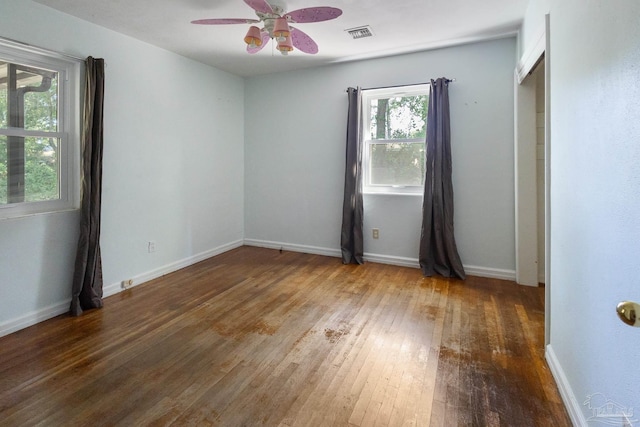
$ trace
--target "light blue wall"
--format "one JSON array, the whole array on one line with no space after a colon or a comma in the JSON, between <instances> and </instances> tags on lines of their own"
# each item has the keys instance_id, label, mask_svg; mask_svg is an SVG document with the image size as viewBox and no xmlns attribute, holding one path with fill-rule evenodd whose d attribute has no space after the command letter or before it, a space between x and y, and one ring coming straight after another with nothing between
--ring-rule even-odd
<instances>
[{"instance_id":1,"label":"light blue wall","mask_svg":"<svg viewBox=\"0 0 640 427\"><path fill-rule=\"evenodd\" d=\"M516 55L516 39L510 38L393 57L342 64L307 70L249 78L246 83L245 162L246 238L266 242L278 242L322 248L335 253L339 249L343 190L347 100L345 91L348 86L375 87L426 82L430 79L444 76L457 79L450 87L455 205L455 222L457 242L463 264L489 271L514 275L514 267L513 74ZM391 260L398 258L417 260L422 197L410 196L366 195L365 200L365 252ZM380 240L370 238L373 227L380 229Z\"/></svg>"},{"instance_id":2,"label":"light blue wall","mask_svg":"<svg viewBox=\"0 0 640 427\"><path fill-rule=\"evenodd\" d=\"M550 52L546 52L550 67L551 113L550 131L551 191L551 251L550 268L551 324L548 357L575 424L586 424L594 412L585 403L590 395L600 393L600 405L607 399L637 413L640 408L640 370L638 366L640 343L640 329L628 327L617 318L615 310L617 302L628 299L640 301L640 167L640 86L639 82L640 56L640 3L626 0L566 0L550 4ZM612 422L622 426L622 418L616 418Z\"/></svg>"},{"instance_id":3,"label":"light blue wall","mask_svg":"<svg viewBox=\"0 0 640 427\"><path fill-rule=\"evenodd\" d=\"M640 3L626 0L598 1L568 0L552 4L551 17L551 163L551 225L551 275L552 279L551 344L578 402L582 404L588 395L599 392L627 408L640 409L640 371L638 364L640 345L640 330L628 327L617 319L615 309L617 302L627 299L640 300L640 168L640 102L639 68L640 64ZM586 417L591 414L587 407L581 406Z\"/></svg>"},{"instance_id":4,"label":"light blue wall","mask_svg":"<svg viewBox=\"0 0 640 427\"><path fill-rule=\"evenodd\" d=\"M55 11L28 0L0 0L0 36L81 57L103 57L106 62L105 136L103 181L102 247L105 287L114 290L122 280L141 276L243 240L244 136L244 82L242 78L228 74L169 52ZM53 313L64 311L70 299L71 279L77 234L78 212L68 212L0 221L0 334ZM147 241L156 241L157 252L147 253Z\"/></svg>"}]
</instances>

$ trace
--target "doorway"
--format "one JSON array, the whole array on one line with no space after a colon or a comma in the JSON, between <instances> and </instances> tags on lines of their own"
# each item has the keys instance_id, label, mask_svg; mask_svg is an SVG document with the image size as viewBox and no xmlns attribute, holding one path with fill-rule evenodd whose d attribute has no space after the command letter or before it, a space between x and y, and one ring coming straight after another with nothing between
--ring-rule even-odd
<instances>
[{"instance_id":1,"label":"doorway","mask_svg":"<svg viewBox=\"0 0 640 427\"><path fill-rule=\"evenodd\" d=\"M546 245L545 236L545 190L546 186L545 171L545 137L546 133L545 124L546 118L545 111L546 107L545 96L545 61L543 57L533 71L532 76L535 80L536 90L535 94L536 128L536 202L537 232L537 279L539 284L545 284L545 249Z\"/></svg>"},{"instance_id":2,"label":"doorway","mask_svg":"<svg viewBox=\"0 0 640 427\"><path fill-rule=\"evenodd\" d=\"M545 195L546 181L545 175L546 103L545 64L544 52L532 66L530 71L524 75L522 81L515 84L515 123L516 127L514 153L515 159L515 192L516 282L521 285L538 286L545 281L545 262L546 244L545 223L546 201Z\"/></svg>"},{"instance_id":3,"label":"doorway","mask_svg":"<svg viewBox=\"0 0 640 427\"><path fill-rule=\"evenodd\" d=\"M552 279L551 268L552 258L551 237L551 176L550 172L551 152L551 126L550 115L551 97L550 64L550 18L547 13L543 30L535 43L526 50L516 68L515 91L515 216L516 282L523 285L538 286L543 282L545 290L545 347L550 341L551 319L551 295L550 291Z\"/></svg>"}]
</instances>

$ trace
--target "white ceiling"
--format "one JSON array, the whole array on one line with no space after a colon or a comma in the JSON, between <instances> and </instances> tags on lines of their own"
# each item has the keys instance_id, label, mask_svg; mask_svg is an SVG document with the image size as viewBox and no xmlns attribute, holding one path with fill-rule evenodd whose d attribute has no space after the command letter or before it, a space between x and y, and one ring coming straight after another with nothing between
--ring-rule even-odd
<instances>
[{"instance_id":1,"label":"white ceiling","mask_svg":"<svg viewBox=\"0 0 640 427\"><path fill-rule=\"evenodd\" d=\"M319 54L310 55L294 50L287 58L280 55L271 42L258 54L247 55L243 39L249 24L207 26L190 24L192 20L208 18L256 18L255 12L241 0L34 0L39 3L237 75L250 76L322 65L328 63L396 54L513 34L517 31L522 20L528 0L302 0L274 1L288 11L315 6L329 6L343 9L343 14L338 19L322 22L295 25L314 39L319 47ZM353 40L344 30L364 25L370 25L375 37Z\"/></svg>"}]
</instances>

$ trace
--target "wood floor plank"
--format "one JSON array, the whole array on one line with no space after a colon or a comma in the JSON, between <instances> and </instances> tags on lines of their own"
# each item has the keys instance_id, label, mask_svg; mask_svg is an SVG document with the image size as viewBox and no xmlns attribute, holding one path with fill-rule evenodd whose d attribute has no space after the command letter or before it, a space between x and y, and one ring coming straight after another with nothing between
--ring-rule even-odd
<instances>
[{"instance_id":1,"label":"wood floor plank","mask_svg":"<svg viewBox=\"0 0 640 427\"><path fill-rule=\"evenodd\" d=\"M405 375L408 371L407 367L411 366L412 348L418 332L414 325L419 324L414 319L423 307L428 292L422 292L422 299L411 293L408 299L407 305L402 322L394 333L397 337L398 346L395 350L396 356L393 360L393 369L389 374L387 385L383 395L380 395L381 403L379 413L373 425L382 426L395 425L399 425L401 422L403 411L398 411L397 408L404 408L402 393L403 385L408 381ZM409 277L403 278L408 285L412 282ZM414 286L419 286L419 283L414 282ZM396 400L401 404L396 406Z\"/></svg>"},{"instance_id":2,"label":"wood floor plank","mask_svg":"<svg viewBox=\"0 0 640 427\"><path fill-rule=\"evenodd\" d=\"M4 426L132 425L177 426L426 426L571 425L544 357L544 289L518 286L506 281L468 277L466 281L424 276L416 269L369 263L361 266L343 265L336 258L248 247L241 247L105 299L104 309L89 311L79 318L61 316L0 338L0 424Z\"/></svg>"},{"instance_id":3,"label":"wood floor plank","mask_svg":"<svg viewBox=\"0 0 640 427\"><path fill-rule=\"evenodd\" d=\"M375 325L375 321L381 308L379 303L382 298L382 292L377 292L375 288L370 285L371 279L366 272L357 279L364 287L361 292L352 294L361 302L357 310L352 312L351 322L352 326L348 334L346 329L329 329L323 332L327 342L333 345L341 343L332 364L331 372L336 374L323 375L319 387L308 390L300 408L296 407L292 408L293 425L308 425L307 413L314 413L315 417L323 418L327 416L332 419L324 421L330 424L335 419L347 418L352 409L350 403L353 399L350 394L351 384L360 370L353 368L359 366L358 357L365 357L370 347L363 348L367 341L370 331ZM318 411L317 408L325 408L332 407L337 408L337 412ZM350 271L354 266L346 266ZM295 412L303 416L297 416ZM347 379L348 374L352 377ZM338 367L337 371L333 368Z\"/></svg>"}]
</instances>

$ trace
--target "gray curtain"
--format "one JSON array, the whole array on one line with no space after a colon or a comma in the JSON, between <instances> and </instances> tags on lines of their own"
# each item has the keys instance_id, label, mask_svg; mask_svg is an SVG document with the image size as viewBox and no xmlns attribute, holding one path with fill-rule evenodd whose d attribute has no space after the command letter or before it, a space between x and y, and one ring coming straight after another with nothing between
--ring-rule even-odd
<instances>
[{"instance_id":1,"label":"gray curtain","mask_svg":"<svg viewBox=\"0 0 640 427\"><path fill-rule=\"evenodd\" d=\"M99 244L100 236L101 195L102 179L104 75L104 60L88 57L86 61L86 85L83 116L82 143L82 189L80 234L78 242L72 288L72 299L70 309L70 313L75 316L82 314L83 310L102 307L103 283L100 248Z\"/></svg>"},{"instance_id":2,"label":"gray curtain","mask_svg":"<svg viewBox=\"0 0 640 427\"><path fill-rule=\"evenodd\" d=\"M465 279L465 272L457 250L454 235L454 217L450 128L450 119L448 89L449 80L445 78L439 78L431 81L431 93L429 99L427 119L426 158L426 172L424 188L423 215L419 255L419 262L424 276L431 276L436 273L445 277L457 277L461 279Z\"/></svg>"},{"instance_id":3,"label":"gray curtain","mask_svg":"<svg viewBox=\"0 0 640 427\"><path fill-rule=\"evenodd\" d=\"M348 88L348 113L347 124L345 180L341 240L342 263L347 264L352 263L363 264L363 207L362 184L362 163L361 140L362 125L361 108L361 89Z\"/></svg>"}]
</instances>

